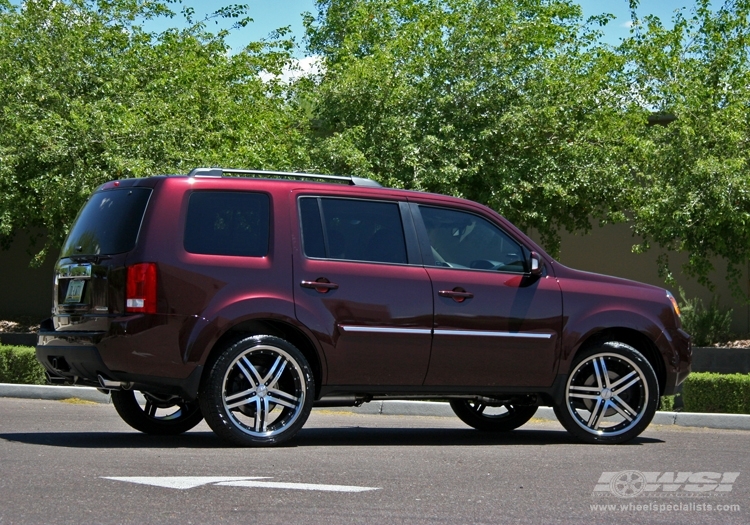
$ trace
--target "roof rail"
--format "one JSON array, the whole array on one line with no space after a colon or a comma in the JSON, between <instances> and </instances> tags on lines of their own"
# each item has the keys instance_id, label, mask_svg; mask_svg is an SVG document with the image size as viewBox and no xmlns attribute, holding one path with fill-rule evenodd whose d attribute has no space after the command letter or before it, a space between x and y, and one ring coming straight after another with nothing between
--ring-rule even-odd
<instances>
[{"instance_id":1,"label":"roof rail","mask_svg":"<svg viewBox=\"0 0 750 525\"><path fill-rule=\"evenodd\" d=\"M379 188L383 186L372 179L353 176L344 176L304 173L305 172L291 172L235 169L229 169L217 167L199 167L192 170L188 175L190 177L221 177L226 174L249 175L255 175L269 177L279 177L299 179L314 179L346 182L350 185L368 187L375 187Z\"/></svg>"}]
</instances>

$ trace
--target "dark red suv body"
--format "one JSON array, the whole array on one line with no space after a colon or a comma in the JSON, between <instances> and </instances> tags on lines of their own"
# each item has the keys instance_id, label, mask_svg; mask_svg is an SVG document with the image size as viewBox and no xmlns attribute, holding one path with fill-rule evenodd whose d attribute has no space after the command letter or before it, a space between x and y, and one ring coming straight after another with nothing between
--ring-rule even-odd
<instances>
[{"instance_id":1,"label":"dark red suv body","mask_svg":"<svg viewBox=\"0 0 750 525\"><path fill-rule=\"evenodd\" d=\"M445 196L381 188L367 179L352 179L357 185L263 178L225 177L216 169L202 169L189 176L165 176L109 182L98 188L77 218L56 266L53 316L41 328L36 356L49 372L72 382L111 390L117 411L135 428L152 433L182 433L204 418L219 435L241 444L274 444L290 438L303 425L312 405L354 405L374 399L449 398L459 418L482 430L509 430L526 423L539 405L551 405L570 432L590 442L621 442L636 436L649 424L661 395L670 394L690 372L690 337L681 330L677 306L669 292L653 286L569 269L554 261L541 248L497 213L476 203ZM146 406L133 395L134 389L143 392Z\"/></svg>"}]
</instances>

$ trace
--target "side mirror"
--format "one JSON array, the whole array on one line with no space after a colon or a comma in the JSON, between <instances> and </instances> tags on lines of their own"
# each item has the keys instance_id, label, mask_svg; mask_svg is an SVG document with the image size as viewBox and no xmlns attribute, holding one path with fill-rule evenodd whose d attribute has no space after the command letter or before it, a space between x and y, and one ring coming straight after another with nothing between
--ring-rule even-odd
<instances>
[{"instance_id":1,"label":"side mirror","mask_svg":"<svg viewBox=\"0 0 750 525\"><path fill-rule=\"evenodd\" d=\"M543 260L537 252L531 252L529 262L530 274L534 276L540 276L543 274L544 264Z\"/></svg>"}]
</instances>

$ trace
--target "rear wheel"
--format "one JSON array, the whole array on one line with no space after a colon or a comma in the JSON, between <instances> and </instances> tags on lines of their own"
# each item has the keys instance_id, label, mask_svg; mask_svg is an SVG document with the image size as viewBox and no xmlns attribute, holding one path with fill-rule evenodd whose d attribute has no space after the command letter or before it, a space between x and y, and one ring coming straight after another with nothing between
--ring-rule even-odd
<instances>
[{"instance_id":1,"label":"rear wheel","mask_svg":"<svg viewBox=\"0 0 750 525\"><path fill-rule=\"evenodd\" d=\"M228 347L210 367L199 396L201 407L207 422L217 435L236 444L247 446L260 446L275 445L291 439L305 423L312 407L314 392L314 379L306 359L298 349L288 342L277 337L263 335L246 338Z\"/></svg>"},{"instance_id":2,"label":"rear wheel","mask_svg":"<svg viewBox=\"0 0 750 525\"><path fill-rule=\"evenodd\" d=\"M584 352L574 362L566 384L563 402L554 409L559 420L570 433L582 440L591 443L622 443L635 438L649 425L655 413L659 399L659 389L656 375L651 365L643 355L631 346L618 342L606 342Z\"/></svg>"},{"instance_id":3,"label":"rear wheel","mask_svg":"<svg viewBox=\"0 0 750 525\"><path fill-rule=\"evenodd\" d=\"M478 400L462 399L455 399L450 401L450 405L456 415L464 422L470 426L479 430L493 432L511 431L523 425L531 419L537 410L538 406L530 406L496 403L485 403Z\"/></svg>"},{"instance_id":4,"label":"rear wheel","mask_svg":"<svg viewBox=\"0 0 750 525\"><path fill-rule=\"evenodd\" d=\"M144 433L158 435L175 435L183 433L191 429L201 422L203 418L197 401L188 402L174 396L159 396L142 391L146 403L140 404L133 390L113 390L111 394L112 402L121 418L132 427Z\"/></svg>"}]
</instances>

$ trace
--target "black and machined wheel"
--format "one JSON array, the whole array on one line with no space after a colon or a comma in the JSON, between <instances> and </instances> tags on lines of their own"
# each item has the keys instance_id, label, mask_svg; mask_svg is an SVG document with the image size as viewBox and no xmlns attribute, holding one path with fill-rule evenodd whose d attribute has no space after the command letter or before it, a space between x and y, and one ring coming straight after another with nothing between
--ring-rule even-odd
<instances>
[{"instance_id":1,"label":"black and machined wheel","mask_svg":"<svg viewBox=\"0 0 750 525\"><path fill-rule=\"evenodd\" d=\"M177 397L159 396L146 392L142 392L145 402L142 407L133 390L113 390L111 394L112 402L121 418L132 427L144 433L158 435L175 435L183 433L191 429L204 419L197 401L187 402Z\"/></svg>"},{"instance_id":2,"label":"black and machined wheel","mask_svg":"<svg viewBox=\"0 0 750 525\"><path fill-rule=\"evenodd\" d=\"M638 436L650 423L656 411L659 399L659 388L657 378L652 366L644 356L634 348L623 343L610 341L598 345L585 351L575 359L566 383L563 401L555 407L555 414L564 427L572 434L585 442L613 444L626 442Z\"/></svg>"},{"instance_id":3,"label":"black and machined wheel","mask_svg":"<svg viewBox=\"0 0 750 525\"><path fill-rule=\"evenodd\" d=\"M465 399L450 399L450 405L455 414L466 424L481 431L494 432L502 432L514 430L529 421L537 411L538 406L531 406L495 403L486 403L479 400Z\"/></svg>"},{"instance_id":4,"label":"black and machined wheel","mask_svg":"<svg viewBox=\"0 0 750 525\"><path fill-rule=\"evenodd\" d=\"M207 422L216 434L233 443L244 446L266 446L280 444L292 438L306 422L312 407L315 389L313 375L306 359L298 349L287 341L274 336L260 335L248 337L227 347L210 367L202 384L199 398L202 411Z\"/></svg>"}]
</instances>

